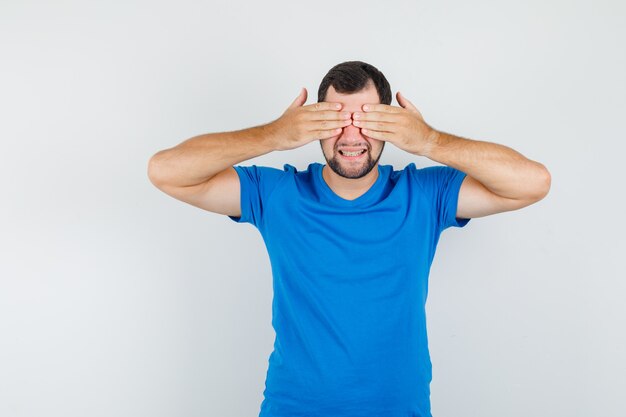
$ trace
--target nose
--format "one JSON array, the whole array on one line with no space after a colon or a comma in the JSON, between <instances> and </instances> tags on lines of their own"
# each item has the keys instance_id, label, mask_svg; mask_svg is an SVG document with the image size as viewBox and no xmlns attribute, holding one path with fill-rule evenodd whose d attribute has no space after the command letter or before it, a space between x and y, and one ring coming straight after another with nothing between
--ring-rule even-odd
<instances>
[{"instance_id":1,"label":"nose","mask_svg":"<svg viewBox=\"0 0 626 417\"><path fill-rule=\"evenodd\" d=\"M352 124L349 125L344 127L342 131L341 138L351 140L349 139L363 140L364 138L359 127L355 126Z\"/></svg>"}]
</instances>

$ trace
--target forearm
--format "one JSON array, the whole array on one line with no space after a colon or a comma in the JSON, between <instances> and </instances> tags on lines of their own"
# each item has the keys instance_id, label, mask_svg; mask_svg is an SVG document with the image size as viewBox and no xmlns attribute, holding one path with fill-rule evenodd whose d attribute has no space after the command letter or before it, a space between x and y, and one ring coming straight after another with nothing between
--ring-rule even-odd
<instances>
[{"instance_id":1,"label":"forearm","mask_svg":"<svg viewBox=\"0 0 626 417\"><path fill-rule=\"evenodd\" d=\"M196 136L186 140L174 147L157 152L150 160L148 174L153 183L159 183L182 187L195 185L204 182L225 169L246 160L266 154L276 149L274 142L270 125L268 124L230 132L210 133Z\"/></svg>"},{"instance_id":2,"label":"forearm","mask_svg":"<svg viewBox=\"0 0 626 417\"><path fill-rule=\"evenodd\" d=\"M538 162L530 160L515 150L500 144L463 138L439 131L434 131L427 151L423 155L434 161L450 166L464 172L478 181L492 192L500 196L513 199L540 199L547 193L550 186L550 175L545 166Z\"/></svg>"}]
</instances>

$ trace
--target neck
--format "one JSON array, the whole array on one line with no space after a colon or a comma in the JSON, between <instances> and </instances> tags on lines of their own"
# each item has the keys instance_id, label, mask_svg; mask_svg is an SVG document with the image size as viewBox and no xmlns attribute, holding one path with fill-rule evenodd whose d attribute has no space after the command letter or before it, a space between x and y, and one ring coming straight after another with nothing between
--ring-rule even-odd
<instances>
[{"instance_id":1,"label":"neck","mask_svg":"<svg viewBox=\"0 0 626 417\"><path fill-rule=\"evenodd\" d=\"M345 178L337 174L327 165L324 166L322 170L322 175L325 181L334 193L343 198L349 200L355 199L367 192L376 181L379 175L378 165L377 163L370 172L361 178L355 179Z\"/></svg>"}]
</instances>

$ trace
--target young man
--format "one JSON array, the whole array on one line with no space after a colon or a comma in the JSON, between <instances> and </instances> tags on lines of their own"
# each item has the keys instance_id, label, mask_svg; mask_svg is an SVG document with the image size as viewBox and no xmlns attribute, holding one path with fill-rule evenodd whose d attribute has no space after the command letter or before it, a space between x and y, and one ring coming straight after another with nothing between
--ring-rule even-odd
<instances>
[{"instance_id":1,"label":"young man","mask_svg":"<svg viewBox=\"0 0 626 417\"><path fill-rule=\"evenodd\" d=\"M193 205L255 226L264 238L272 266L274 295L272 323L276 336L268 370L260 417L314 416L387 417L430 416L431 363L428 349L425 312L429 271L441 232L450 226L463 227L473 218L525 207L542 199L550 188L550 174L544 166L503 145L461 138L433 129L423 119L416 107L398 92L396 98L401 107L391 106L391 89L383 74L370 64L354 60L334 66L320 83L317 104L303 106L308 96L305 89L278 119L265 125L232 132L199 135L154 155L149 163L149 176L154 185L173 197ZM271 167L234 165L272 151L296 148L319 139L327 164L312 163L303 172L286 163L283 170ZM424 156L443 165L417 169L413 162L401 170L377 163L387 141L417 156Z\"/></svg>"}]
</instances>

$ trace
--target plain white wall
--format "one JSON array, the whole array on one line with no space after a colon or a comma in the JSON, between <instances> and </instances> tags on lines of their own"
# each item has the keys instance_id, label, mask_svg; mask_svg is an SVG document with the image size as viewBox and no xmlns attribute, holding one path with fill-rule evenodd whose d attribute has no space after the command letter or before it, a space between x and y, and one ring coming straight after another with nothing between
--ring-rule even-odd
<instances>
[{"instance_id":1,"label":"plain white wall","mask_svg":"<svg viewBox=\"0 0 626 417\"><path fill-rule=\"evenodd\" d=\"M277 119L304 86L313 104L321 78L334 64L360 59L376 66L388 77L394 94L400 89L435 128L464 137L501 143L549 167L553 186L546 199L525 209L472 220L465 229L448 229L442 236L431 272L427 307L430 349L433 362L432 407L434 417L614 417L626 415L626 347L624 185L626 86L626 7L620 1L365 1L265 2L136 1L112 2L1 0L0 5L0 185L2 190L0 248L0 416L257 416L274 335L271 326L271 272L263 241L257 230L175 200L153 187L147 176L147 162L154 153L201 133L241 129ZM287 162L303 170L311 161L324 162L317 141L295 150L271 153L244 163L281 167ZM436 164L387 145L380 162L400 169L412 161L419 167Z\"/></svg>"}]
</instances>

